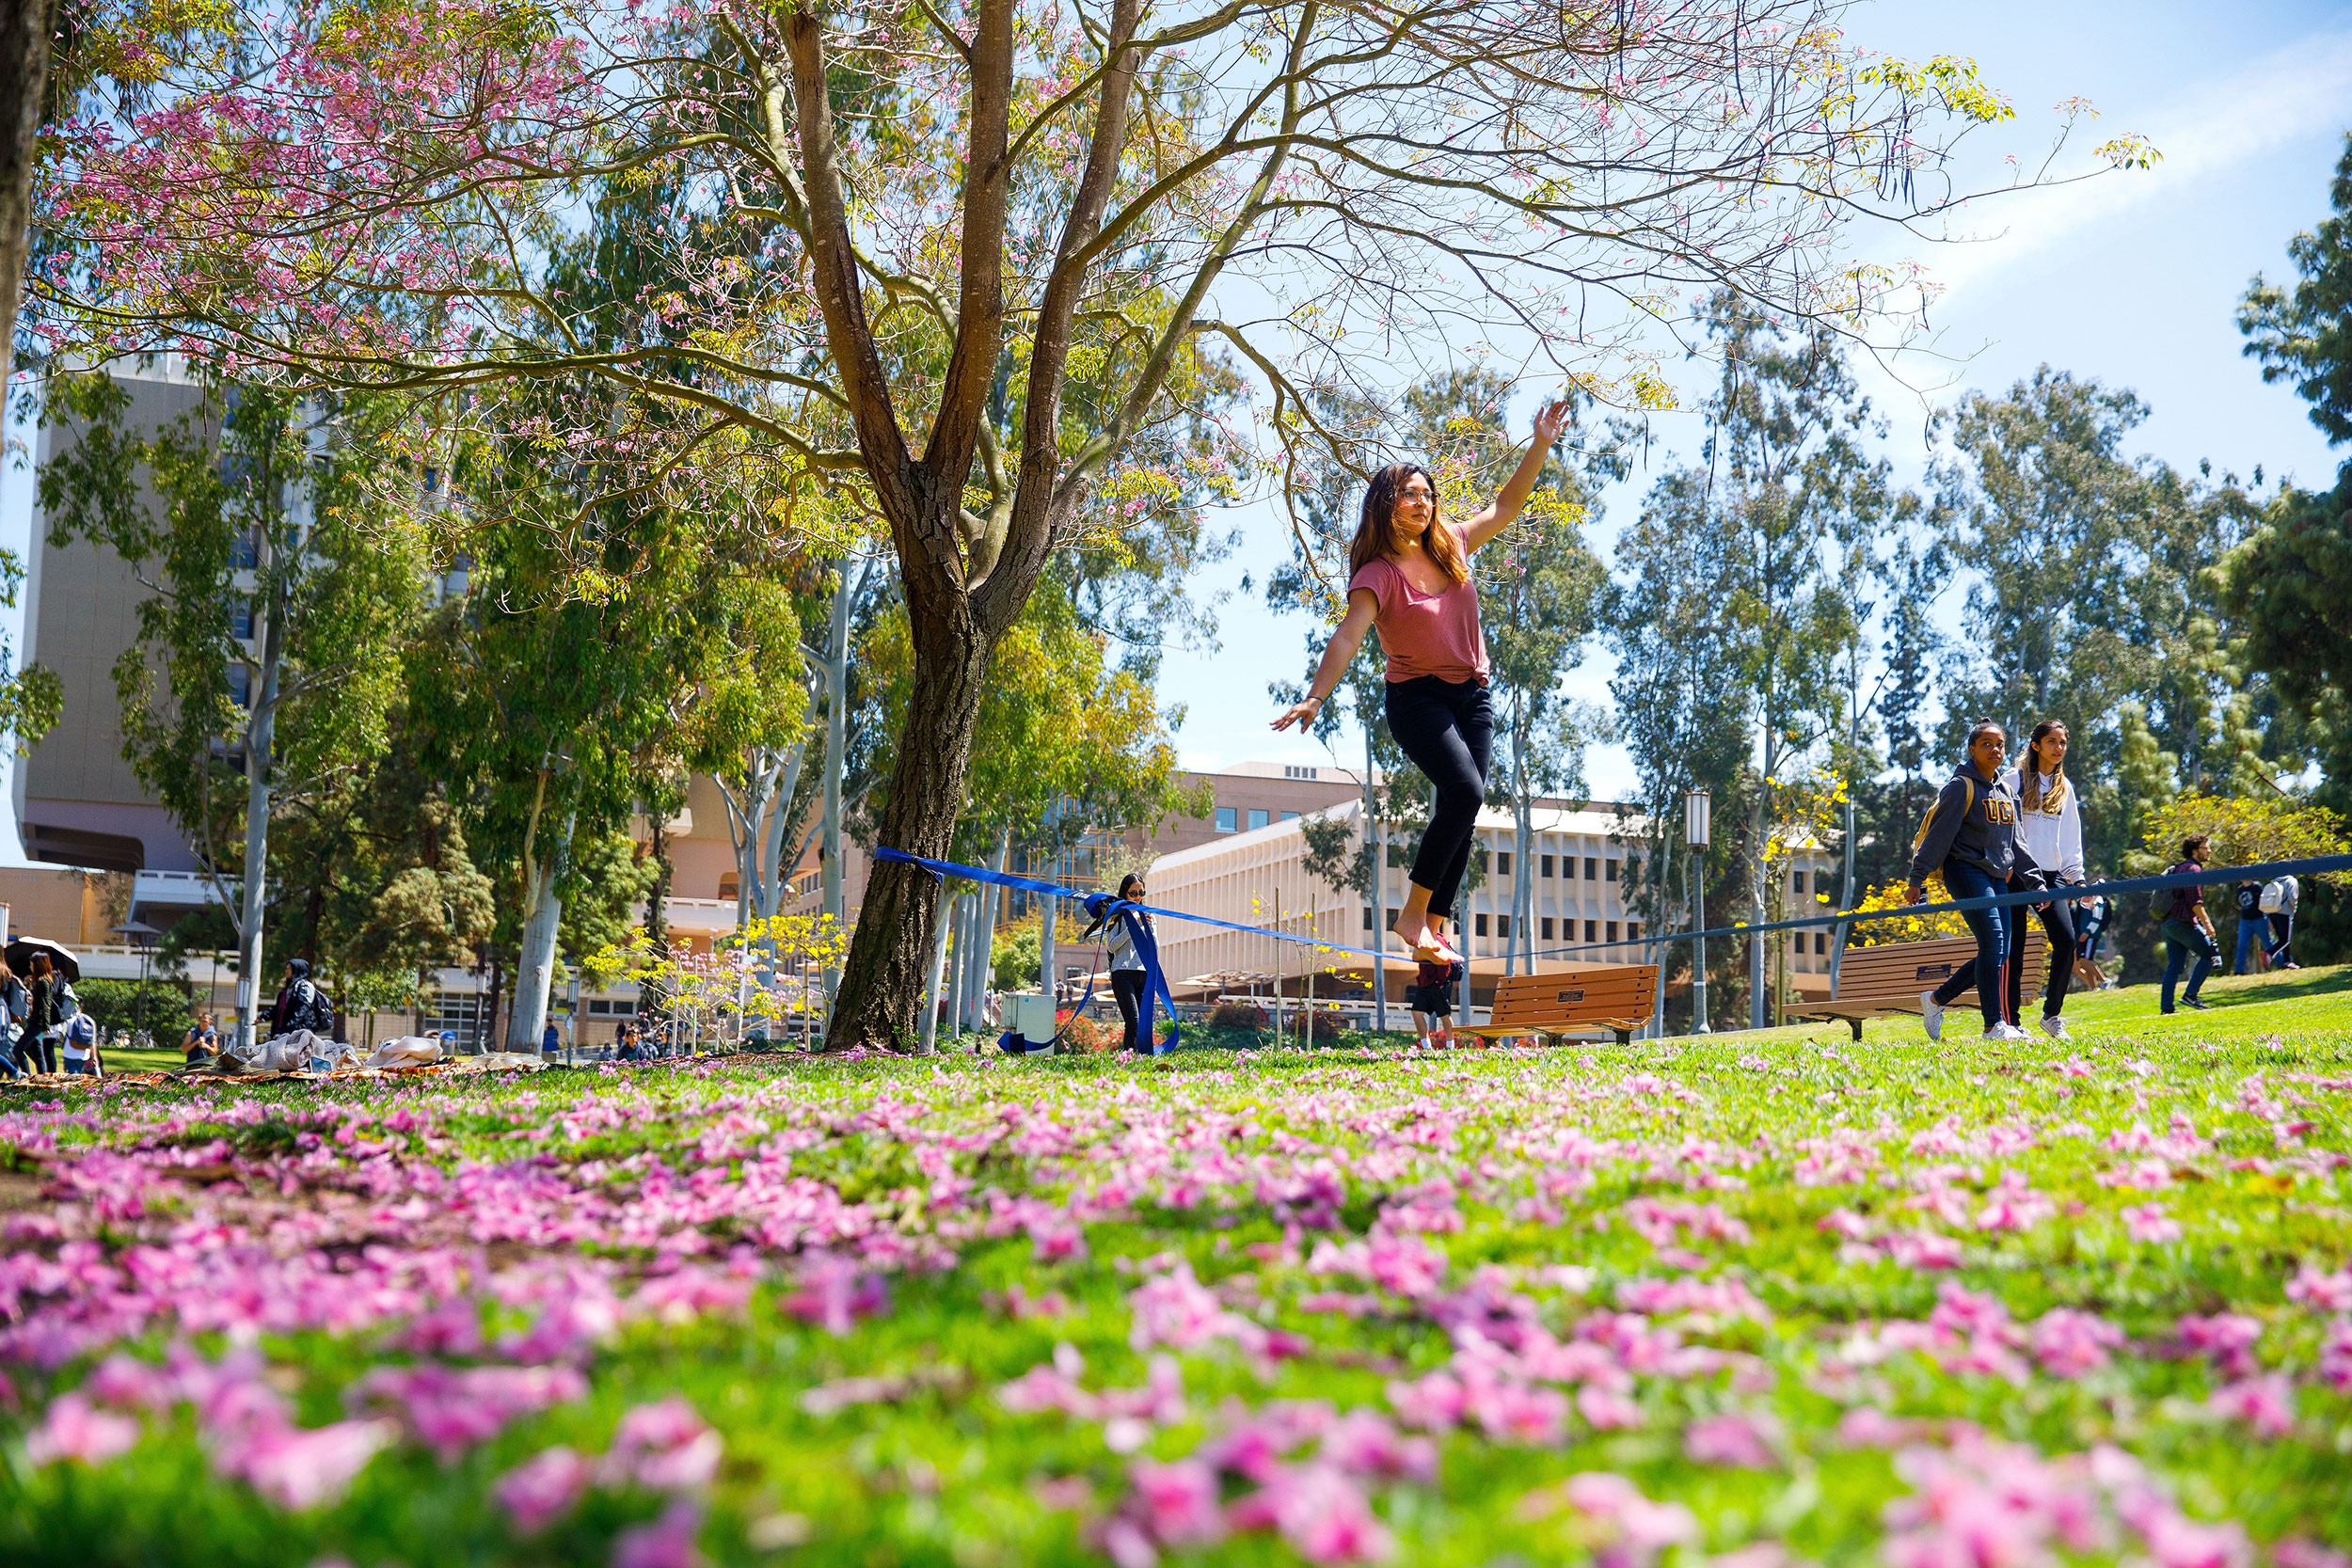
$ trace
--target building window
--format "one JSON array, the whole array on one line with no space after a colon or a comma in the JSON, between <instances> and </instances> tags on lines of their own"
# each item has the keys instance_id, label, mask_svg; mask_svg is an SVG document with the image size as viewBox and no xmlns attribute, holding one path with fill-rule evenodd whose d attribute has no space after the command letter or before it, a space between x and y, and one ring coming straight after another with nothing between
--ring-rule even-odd
<instances>
[{"instance_id":1,"label":"building window","mask_svg":"<svg viewBox=\"0 0 2352 1568\"><path fill-rule=\"evenodd\" d=\"M1608 882L1614 883L1619 880L1619 862L1613 860L1606 862L1606 874L1605 879Z\"/></svg>"},{"instance_id":2,"label":"building window","mask_svg":"<svg viewBox=\"0 0 2352 1568\"><path fill-rule=\"evenodd\" d=\"M1497 851L1497 860L1496 872L1498 876L1510 876L1512 856L1509 851Z\"/></svg>"},{"instance_id":3,"label":"building window","mask_svg":"<svg viewBox=\"0 0 2352 1568\"><path fill-rule=\"evenodd\" d=\"M246 640L252 638L252 604L249 596L240 594L228 595L227 604L230 635L236 640Z\"/></svg>"},{"instance_id":4,"label":"building window","mask_svg":"<svg viewBox=\"0 0 2352 1568\"><path fill-rule=\"evenodd\" d=\"M1488 916L1484 912L1474 915L1474 931L1476 935L1485 936L1488 934Z\"/></svg>"},{"instance_id":5,"label":"building window","mask_svg":"<svg viewBox=\"0 0 2352 1568\"><path fill-rule=\"evenodd\" d=\"M1248 811L1248 825L1250 830L1257 830L1268 826L1270 821L1269 810L1253 808Z\"/></svg>"},{"instance_id":6,"label":"building window","mask_svg":"<svg viewBox=\"0 0 2352 1568\"><path fill-rule=\"evenodd\" d=\"M1584 941L1589 943L1598 942L1597 927L1598 922L1587 919L1584 923Z\"/></svg>"},{"instance_id":7,"label":"building window","mask_svg":"<svg viewBox=\"0 0 2352 1568\"><path fill-rule=\"evenodd\" d=\"M1301 814L1295 811L1284 810L1279 813L1279 820L1285 822L1297 819Z\"/></svg>"},{"instance_id":8,"label":"building window","mask_svg":"<svg viewBox=\"0 0 2352 1568\"><path fill-rule=\"evenodd\" d=\"M1586 857L1583 861L1583 879L1594 880L1598 879L1597 862L1596 858Z\"/></svg>"},{"instance_id":9,"label":"building window","mask_svg":"<svg viewBox=\"0 0 2352 1568\"><path fill-rule=\"evenodd\" d=\"M1805 873L1801 867L1792 871L1792 892L1801 895L1805 892Z\"/></svg>"},{"instance_id":10,"label":"building window","mask_svg":"<svg viewBox=\"0 0 2352 1568\"><path fill-rule=\"evenodd\" d=\"M1555 876L1555 856L1548 854L1541 857L1540 875L1544 878L1549 879Z\"/></svg>"},{"instance_id":11,"label":"building window","mask_svg":"<svg viewBox=\"0 0 2352 1568\"><path fill-rule=\"evenodd\" d=\"M226 672L228 686L235 701L240 707L250 707L251 671L249 667L242 663L233 663L229 666Z\"/></svg>"},{"instance_id":12,"label":"building window","mask_svg":"<svg viewBox=\"0 0 2352 1568\"><path fill-rule=\"evenodd\" d=\"M1629 883L1639 880L1641 863L1639 857L1628 857L1625 862L1625 879Z\"/></svg>"},{"instance_id":13,"label":"building window","mask_svg":"<svg viewBox=\"0 0 2352 1568\"><path fill-rule=\"evenodd\" d=\"M1374 921L1372 908L1367 904L1362 911L1362 929L1367 932L1374 930Z\"/></svg>"},{"instance_id":14,"label":"building window","mask_svg":"<svg viewBox=\"0 0 2352 1568\"><path fill-rule=\"evenodd\" d=\"M1628 941L1639 941L1641 937L1641 927L1639 922L1629 922L1627 926Z\"/></svg>"},{"instance_id":15,"label":"building window","mask_svg":"<svg viewBox=\"0 0 2352 1568\"><path fill-rule=\"evenodd\" d=\"M231 569L255 569L258 565L258 535L252 528L240 531L232 536L229 563Z\"/></svg>"},{"instance_id":16,"label":"building window","mask_svg":"<svg viewBox=\"0 0 2352 1568\"><path fill-rule=\"evenodd\" d=\"M1815 932L1815 953L1819 956L1826 956L1828 951L1827 932Z\"/></svg>"},{"instance_id":17,"label":"building window","mask_svg":"<svg viewBox=\"0 0 2352 1568\"><path fill-rule=\"evenodd\" d=\"M1216 831L1219 832L1232 832L1236 831L1236 809L1232 807L1216 807Z\"/></svg>"},{"instance_id":18,"label":"building window","mask_svg":"<svg viewBox=\"0 0 2352 1568\"><path fill-rule=\"evenodd\" d=\"M1804 956L1805 948L1804 933L1796 933L1792 944L1795 955L1801 958Z\"/></svg>"},{"instance_id":19,"label":"building window","mask_svg":"<svg viewBox=\"0 0 2352 1568\"><path fill-rule=\"evenodd\" d=\"M1497 915L1497 935L1503 940L1511 937L1511 917L1507 915Z\"/></svg>"},{"instance_id":20,"label":"building window","mask_svg":"<svg viewBox=\"0 0 2352 1568\"><path fill-rule=\"evenodd\" d=\"M1619 923L1612 921L1606 924L1606 940L1613 942L1619 941Z\"/></svg>"},{"instance_id":21,"label":"building window","mask_svg":"<svg viewBox=\"0 0 2352 1568\"><path fill-rule=\"evenodd\" d=\"M1541 921L1541 935L1543 940L1548 941L1553 940L1555 936L1555 920L1551 917L1543 917Z\"/></svg>"},{"instance_id":22,"label":"building window","mask_svg":"<svg viewBox=\"0 0 2352 1568\"><path fill-rule=\"evenodd\" d=\"M1314 767L1289 765L1285 765L1283 772L1285 778L1312 781L1318 779L1318 768Z\"/></svg>"}]
</instances>

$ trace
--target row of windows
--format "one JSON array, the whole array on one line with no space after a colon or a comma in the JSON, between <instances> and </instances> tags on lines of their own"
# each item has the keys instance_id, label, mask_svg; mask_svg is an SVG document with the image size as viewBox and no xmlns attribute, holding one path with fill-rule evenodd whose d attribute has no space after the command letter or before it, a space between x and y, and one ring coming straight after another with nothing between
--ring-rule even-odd
<instances>
[{"instance_id":1,"label":"row of windows","mask_svg":"<svg viewBox=\"0 0 2352 1568\"><path fill-rule=\"evenodd\" d=\"M1620 861L1613 859L1546 854L1539 859L1539 873L1542 878L1578 879L1580 858L1581 863L1581 879L1614 883L1620 881ZM1494 857L1496 875L1510 876L1514 855L1511 851L1497 851ZM1639 860L1629 859L1624 863L1628 880L1638 873Z\"/></svg>"},{"instance_id":2,"label":"row of windows","mask_svg":"<svg viewBox=\"0 0 2352 1568\"><path fill-rule=\"evenodd\" d=\"M1825 957L1828 952L1828 933L1821 931L1811 932L1813 954ZM1806 951L1807 933L1799 932L1792 935L1792 952L1801 958Z\"/></svg>"},{"instance_id":3,"label":"row of windows","mask_svg":"<svg viewBox=\"0 0 2352 1568\"><path fill-rule=\"evenodd\" d=\"M1298 818L1300 813L1284 809L1278 815L1267 809L1250 808L1247 810L1247 828L1252 831L1269 826L1273 820L1289 821ZM1215 824L1216 832L1232 832L1238 831L1241 813L1234 807L1221 806L1216 808Z\"/></svg>"}]
</instances>

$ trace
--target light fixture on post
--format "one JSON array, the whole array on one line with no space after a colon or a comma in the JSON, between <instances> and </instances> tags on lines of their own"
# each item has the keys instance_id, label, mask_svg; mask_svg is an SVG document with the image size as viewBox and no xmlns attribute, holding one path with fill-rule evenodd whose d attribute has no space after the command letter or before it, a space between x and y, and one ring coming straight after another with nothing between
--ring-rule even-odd
<instances>
[{"instance_id":1,"label":"light fixture on post","mask_svg":"<svg viewBox=\"0 0 2352 1568\"><path fill-rule=\"evenodd\" d=\"M1702 787L1687 792L1685 815L1686 845L1689 854L1689 879L1693 933L1704 931L1703 876L1704 852L1709 844L1709 793ZM1709 1033L1706 996L1706 959L1704 937L1693 935L1692 1033Z\"/></svg>"}]
</instances>

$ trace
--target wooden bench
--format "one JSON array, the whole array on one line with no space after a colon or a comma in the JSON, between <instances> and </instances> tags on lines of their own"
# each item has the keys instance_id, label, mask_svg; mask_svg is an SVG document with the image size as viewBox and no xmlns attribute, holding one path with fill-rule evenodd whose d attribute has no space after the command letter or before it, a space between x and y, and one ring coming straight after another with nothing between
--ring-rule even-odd
<instances>
[{"instance_id":1,"label":"wooden bench","mask_svg":"<svg viewBox=\"0 0 2352 1568\"><path fill-rule=\"evenodd\" d=\"M1660 970L1655 964L1594 965L1540 975L1505 976L1498 980L1489 1022L1476 1026L1456 1025L1454 1031L1493 1039L1530 1035L1550 1036L1600 1028L1613 1032L1619 1044L1629 1043L1631 1032L1650 1022Z\"/></svg>"},{"instance_id":2,"label":"wooden bench","mask_svg":"<svg viewBox=\"0 0 2352 1568\"><path fill-rule=\"evenodd\" d=\"M1949 937L1923 941L1846 948L1842 957L1836 987L1830 1001L1799 1005L1783 1009L1788 1017L1834 1017L1846 1021L1858 1043L1864 1020L1920 1012L1920 993L1933 989L1976 956L1974 938ZM2041 997L2046 974L2049 945L2038 919L2028 928L2020 990L2021 1003ZM1950 1004L1951 1010L1976 1009L1978 993L1973 987Z\"/></svg>"}]
</instances>

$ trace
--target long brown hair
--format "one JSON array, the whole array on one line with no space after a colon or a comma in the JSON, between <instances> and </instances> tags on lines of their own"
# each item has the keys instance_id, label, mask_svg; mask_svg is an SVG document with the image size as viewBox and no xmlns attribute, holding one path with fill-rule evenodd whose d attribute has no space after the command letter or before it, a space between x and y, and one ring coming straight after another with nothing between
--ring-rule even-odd
<instances>
[{"instance_id":1,"label":"long brown hair","mask_svg":"<svg viewBox=\"0 0 2352 1568\"><path fill-rule=\"evenodd\" d=\"M2067 727L2061 721L2044 719L2033 730L2024 757L2020 759L2020 809L2055 816L2062 812L2068 797L2069 785L2063 771L2063 759L2054 770L2048 800L2043 800L2041 779L2039 745L2053 733L2066 731Z\"/></svg>"},{"instance_id":2,"label":"long brown hair","mask_svg":"<svg viewBox=\"0 0 2352 1568\"><path fill-rule=\"evenodd\" d=\"M1458 540L1437 506L1438 481L1428 468L1416 463L1390 464L1375 473L1365 494L1359 524L1349 547L1350 578L1373 561L1398 553L1392 516L1403 485L1411 475L1419 474L1430 484L1433 504L1430 524L1421 538L1422 546L1453 584L1459 586L1469 580L1469 568Z\"/></svg>"}]
</instances>

